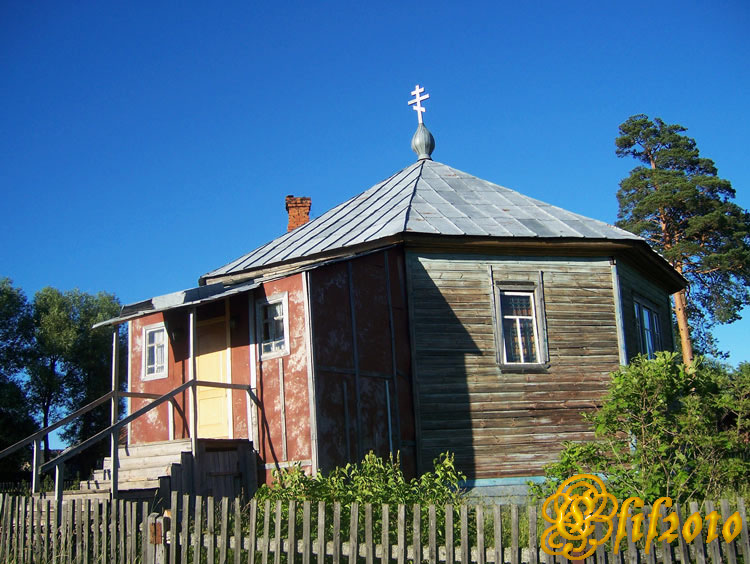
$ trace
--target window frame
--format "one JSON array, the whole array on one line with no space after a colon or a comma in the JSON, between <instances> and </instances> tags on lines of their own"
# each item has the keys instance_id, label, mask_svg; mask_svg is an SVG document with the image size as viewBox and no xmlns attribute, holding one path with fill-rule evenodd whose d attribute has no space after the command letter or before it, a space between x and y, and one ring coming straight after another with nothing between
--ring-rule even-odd
<instances>
[{"instance_id":1,"label":"window frame","mask_svg":"<svg viewBox=\"0 0 750 564\"><path fill-rule=\"evenodd\" d=\"M640 354L646 355L649 359L654 358L657 352L664 350L664 346L661 332L662 328L662 321L659 309L654 303L638 295L633 295L633 301L634 313L638 350ZM644 330L642 313L643 309L648 310L650 319L654 322L648 329ZM654 337L652 344L653 352L650 353L646 342L647 332Z\"/></svg>"},{"instance_id":2,"label":"window frame","mask_svg":"<svg viewBox=\"0 0 750 564\"><path fill-rule=\"evenodd\" d=\"M495 314L494 318L496 338L496 361L499 366L510 371L545 371L549 366L549 359L545 309L543 293L542 276L540 271L538 282L526 281L502 281L494 280L493 289L493 298L495 302ZM505 332L503 327L502 294L511 295L528 295L531 301L533 329L535 341L536 357L536 362L507 362Z\"/></svg>"},{"instance_id":3,"label":"window frame","mask_svg":"<svg viewBox=\"0 0 750 564\"><path fill-rule=\"evenodd\" d=\"M256 330L259 359L264 360L285 356L290 354L289 320L288 309L288 292L275 294L266 298L261 298L256 300ZM267 352L263 350L264 343L263 338L264 319L263 312L263 308L279 303L283 304L282 305L284 334L283 333L284 341L282 349Z\"/></svg>"},{"instance_id":4,"label":"window frame","mask_svg":"<svg viewBox=\"0 0 750 564\"><path fill-rule=\"evenodd\" d=\"M141 378L142 381L149 381L168 378L169 369L169 338L167 332L165 322L154 323L147 325L142 328L142 356L141 369L142 367ZM149 345L148 340L149 334L159 331L164 333L164 339L162 343L164 347L164 355L163 370L152 374L148 374L148 352L149 346L158 346L156 345Z\"/></svg>"}]
</instances>

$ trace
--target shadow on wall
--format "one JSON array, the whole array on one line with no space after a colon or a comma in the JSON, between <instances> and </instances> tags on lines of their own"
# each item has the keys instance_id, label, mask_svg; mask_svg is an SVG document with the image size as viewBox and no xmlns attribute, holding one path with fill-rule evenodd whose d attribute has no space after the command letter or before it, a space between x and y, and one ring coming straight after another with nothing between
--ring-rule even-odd
<instances>
[{"instance_id":1,"label":"shadow on wall","mask_svg":"<svg viewBox=\"0 0 750 564\"><path fill-rule=\"evenodd\" d=\"M469 478L476 476L477 450L474 439L474 427L481 424L476 417L486 416L482 382L483 377L496 374L491 304L487 281L463 280L460 272L447 270L438 277L426 271L423 264L413 257L408 264L411 282L411 300L415 358L415 373L420 441L420 471L431 469L433 460L441 453L448 451L455 453L455 466Z\"/></svg>"},{"instance_id":2,"label":"shadow on wall","mask_svg":"<svg viewBox=\"0 0 750 564\"><path fill-rule=\"evenodd\" d=\"M403 253L399 248L385 251L318 268L311 272L310 288L316 383L318 447L320 467L324 471L343 464L360 460L370 450L380 456L399 451L405 473L410 476L415 474L414 420L405 271Z\"/></svg>"}]
</instances>

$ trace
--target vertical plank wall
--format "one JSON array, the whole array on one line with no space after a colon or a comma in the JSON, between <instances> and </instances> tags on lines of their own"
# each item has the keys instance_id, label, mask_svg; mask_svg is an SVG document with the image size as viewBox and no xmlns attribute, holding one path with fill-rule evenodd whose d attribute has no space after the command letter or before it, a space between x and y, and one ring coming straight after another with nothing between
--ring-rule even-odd
<instances>
[{"instance_id":1,"label":"vertical plank wall","mask_svg":"<svg viewBox=\"0 0 750 564\"><path fill-rule=\"evenodd\" d=\"M410 376L410 354L404 257L402 249L392 248L387 250L320 267L310 272L311 325L314 345L315 384L317 407L317 425L320 465L324 471L357 459L372 449L379 455L386 455L390 449L400 451L402 464L407 474L414 474L414 437L412 387Z\"/></svg>"}]
</instances>

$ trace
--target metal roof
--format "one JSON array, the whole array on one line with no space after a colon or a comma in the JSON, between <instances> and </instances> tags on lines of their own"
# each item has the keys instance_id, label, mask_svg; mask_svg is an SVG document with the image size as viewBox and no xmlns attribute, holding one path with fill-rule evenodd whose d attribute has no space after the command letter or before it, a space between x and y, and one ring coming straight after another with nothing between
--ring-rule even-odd
<instances>
[{"instance_id":1,"label":"metal roof","mask_svg":"<svg viewBox=\"0 0 750 564\"><path fill-rule=\"evenodd\" d=\"M184 307L193 306L225 298L235 294L253 289L260 286L260 282L251 281L229 286L219 283L201 286L150 298L150 299L122 306L119 316L96 324L92 327L96 328L101 326L117 324L139 317L150 314Z\"/></svg>"},{"instance_id":2,"label":"metal roof","mask_svg":"<svg viewBox=\"0 0 750 564\"><path fill-rule=\"evenodd\" d=\"M636 235L603 222L580 215L532 198L432 160L421 160L292 231L219 268L204 275L202 279L246 271L342 248L351 247L402 233L417 233L512 238L570 238L618 240L643 240Z\"/></svg>"}]
</instances>

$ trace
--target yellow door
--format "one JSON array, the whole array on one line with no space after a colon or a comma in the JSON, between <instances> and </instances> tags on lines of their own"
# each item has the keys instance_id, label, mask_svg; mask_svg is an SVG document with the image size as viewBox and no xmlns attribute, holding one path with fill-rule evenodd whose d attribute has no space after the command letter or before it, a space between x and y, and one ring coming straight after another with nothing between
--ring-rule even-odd
<instances>
[{"instance_id":1,"label":"yellow door","mask_svg":"<svg viewBox=\"0 0 750 564\"><path fill-rule=\"evenodd\" d=\"M227 383L228 379L227 360L227 342L225 317L198 322L196 329L196 376L198 380ZM229 423L228 404L228 395L226 389L198 386L197 393L198 437L205 438L228 438Z\"/></svg>"}]
</instances>

